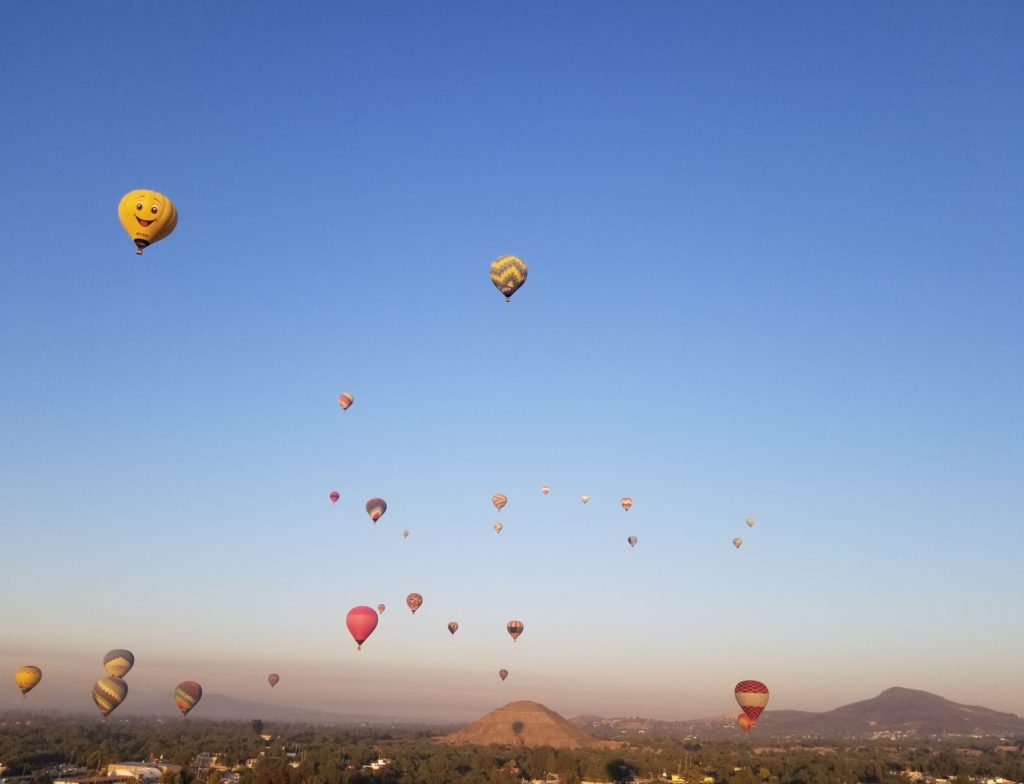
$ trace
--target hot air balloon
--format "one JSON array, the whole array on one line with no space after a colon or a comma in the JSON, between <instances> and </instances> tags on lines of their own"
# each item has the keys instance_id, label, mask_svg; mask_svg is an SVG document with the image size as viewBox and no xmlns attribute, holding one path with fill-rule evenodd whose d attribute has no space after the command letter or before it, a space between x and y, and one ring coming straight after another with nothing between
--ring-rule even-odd
<instances>
[{"instance_id":1,"label":"hot air balloon","mask_svg":"<svg viewBox=\"0 0 1024 784\"><path fill-rule=\"evenodd\" d=\"M631 547L635 547L638 541L638 538L634 535L628 537L627 541Z\"/></svg>"},{"instance_id":2,"label":"hot air balloon","mask_svg":"<svg viewBox=\"0 0 1024 784\"><path fill-rule=\"evenodd\" d=\"M179 683L174 692L174 697L176 705L185 718L201 699L203 692L201 685L194 681L184 681Z\"/></svg>"},{"instance_id":3,"label":"hot air balloon","mask_svg":"<svg viewBox=\"0 0 1024 784\"><path fill-rule=\"evenodd\" d=\"M743 542L741 538L737 537L732 540L732 542L736 548L740 548Z\"/></svg>"},{"instance_id":4,"label":"hot air balloon","mask_svg":"<svg viewBox=\"0 0 1024 784\"><path fill-rule=\"evenodd\" d=\"M132 652L124 649L115 649L108 652L103 659L103 665L105 673L111 677L118 678L122 678L132 669L135 660Z\"/></svg>"},{"instance_id":5,"label":"hot air balloon","mask_svg":"<svg viewBox=\"0 0 1024 784\"><path fill-rule=\"evenodd\" d=\"M128 688L126 682L120 678L111 676L103 678L97 681L92 690L92 699L103 716L106 717L122 703L127 694Z\"/></svg>"},{"instance_id":6,"label":"hot air balloon","mask_svg":"<svg viewBox=\"0 0 1024 784\"><path fill-rule=\"evenodd\" d=\"M33 689L41 680L42 676L42 672L39 667L31 665L27 665L18 669L15 673L14 679L23 696Z\"/></svg>"},{"instance_id":7,"label":"hot air balloon","mask_svg":"<svg viewBox=\"0 0 1024 784\"><path fill-rule=\"evenodd\" d=\"M499 522L495 522L497 523L494 523L493 527L496 533L500 533L503 529L503 525Z\"/></svg>"},{"instance_id":8,"label":"hot air balloon","mask_svg":"<svg viewBox=\"0 0 1024 784\"><path fill-rule=\"evenodd\" d=\"M752 516L751 518L747 518L745 522L748 526L749 527L753 527L755 520Z\"/></svg>"},{"instance_id":9,"label":"hot air balloon","mask_svg":"<svg viewBox=\"0 0 1024 784\"><path fill-rule=\"evenodd\" d=\"M492 496L492 502L493 504L499 512L502 510L507 503L507 497L503 494L499 493Z\"/></svg>"},{"instance_id":10,"label":"hot air balloon","mask_svg":"<svg viewBox=\"0 0 1024 784\"><path fill-rule=\"evenodd\" d=\"M737 723L744 731L746 734L757 723L744 713L739 713L737 719Z\"/></svg>"},{"instance_id":11,"label":"hot air balloon","mask_svg":"<svg viewBox=\"0 0 1024 784\"><path fill-rule=\"evenodd\" d=\"M507 631L514 641L520 636L524 629L524 624L518 620L510 620L507 624Z\"/></svg>"},{"instance_id":12,"label":"hot air balloon","mask_svg":"<svg viewBox=\"0 0 1024 784\"><path fill-rule=\"evenodd\" d=\"M549 494L550 490L550 486L545 485L541 487L541 492L545 495Z\"/></svg>"},{"instance_id":13,"label":"hot air balloon","mask_svg":"<svg viewBox=\"0 0 1024 784\"><path fill-rule=\"evenodd\" d=\"M459 623L452 621L447 624L447 627L451 635L455 634L459 627Z\"/></svg>"},{"instance_id":14,"label":"hot air balloon","mask_svg":"<svg viewBox=\"0 0 1024 784\"><path fill-rule=\"evenodd\" d=\"M581 500L584 504L588 503L589 499L590 499L589 495L581 495Z\"/></svg>"},{"instance_id":15,"label":"hot air balloon","mask_svg":"<svg viewBox=\"0 0 1024 784\"><path fill-rule=\"evenodd\" d=\"M366 510L373 522L376 523L387 510L387 504L382 498L371 498L366 504Z\"/></svg>"},{"instance_id":16,"label":"hot air balloon","mask_svg":"<svg viewBox=\"0 0 1024 784\"><path fill-rule=\"evenodd\" d=\"M329 495L330 501L331 499L332 504L336 503L340 498L340 493L337 491L332 491Z\"/></svg>"},{"instance_id":17,"label":"hot air balloon","mask_svg":"<svg viewBox=\"0 0 1024 784\"><path fill-rule=\"evenodd\" d=\"M753 680L745 680L738 683L735 688L735 697L742 711L755 723L768 702L769 694L767 687L761 682Z\"/></svg>"},{"instance_id":18,"label":"hot air balloon","mask_svg":"<svg viewBox=\"0 0 1024 784\"><path fill-rule=\"evenodd\" d=\"M354 396L350 393L346 392L339 395L338 401L343 410L347 410L354 402Z\"/></svg>"},{"instance_id":19,"label":"hot air balloon","mask_svg":"<svg viewBox=\"0 0 1024 784\"><path fill-rule=\"evenodd\" d=\"M632 507L633 503L632 499L628 497L623 497L620 501L622 508L627 511Z\"/></svg>"},{"instance_id":20,"label":"hot air balloon","mask_svg":"<svg viewBox=\"0 0 1024 784\"><path fill-rule=\"evenodd\" d=\"M501 680L504 681L508 677L509 673L510 672L506 669L500 669L498 673Z\"/></svg>"},{"instance_id":21,"label":"hot air balloon","mask_svg":"<svg viewBox=\"0 0 1024 784\"><path fill-rule=\"evenodd\" d=\"M408 538L409 534L409 533L408 529L406 529L402 531L402 537L404 538Z\"/></svg>"},{"instance_id":22,"label":"hot air balloon","mask_svg":"<svg viewBox=\"0 0 1024 784\"><path fill-rule=\"evenodd\" d=\"M357 649L361 651L361 646L376 628L379 619L377 613L369 606L356 606L349 611L346 618L346 624L348 629L357 643ZM382 603L379 608L382 613L385 606Z\"/></svg>"},{"instance_id":23,"label":"hot air balloon","mask_svg":"<svg viewBox=\"0 0 1024 784\"><path fill-rule=\"evenodd\" d=\"M378 612L382 614L384 612L386 608L385 604L381 603L377 605L377 608Z\"/></svg>"},{"instance_id":24,"label":"hot air balloon","mask_svg":"<svg viewBox=\"0 0 1024 784\"><path fill-rule=\"evenodd\" d=\"M527 276L527 266L518 258L514 256L501 256L490 264L490 277L492 282L505 297L508 302L512 295L525 283Z\"/></svg>"},{"instance_id":25,"label":"hot air balloon","mask_svg":"<svg viewBox=\"0 0 1024 784\"><path fill-rule=\"evenodd\" d=\"M406 603L413 614L419 609L423 602L423 597L418 593L411 593L407 596Z\"/></svg>"},{"instance_id":26,"label":"hot air balloon","mask_svg":"<svg viewBox=\"0 0 1024 784\"><path fill-rule=\"evenodd\" d=\"M121 200L118 206L118 216L125 230L135 243L138 255L142 254L144 248L170 235L176 227L178 217L175 205L166 196L150 190L135 190L126 194Z\"/></svg>"},{"instance_id":27,"label":"hot air balloon","mask_svg":"<svg viewBox=\"0 0 1024 784\"><path fill-rule=\"evenodd\" d=\"M276 673L270 673L267 677L268 682L271 687L275 687L280 680L280 676Z\"/></svg>"}]
</instances>

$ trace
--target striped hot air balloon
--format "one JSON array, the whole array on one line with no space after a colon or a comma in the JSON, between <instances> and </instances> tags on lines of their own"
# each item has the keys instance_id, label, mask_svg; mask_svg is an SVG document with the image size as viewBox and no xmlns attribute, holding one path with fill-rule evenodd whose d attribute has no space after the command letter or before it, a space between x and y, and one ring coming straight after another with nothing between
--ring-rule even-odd
<instances>
[{"instance_id":1,"label":"striped hot air balloon","mask_svg":"<svg viewBox=\"0 0 1024 784\"><path fill-rule=\"evenodd\" d=\"M347 627L357 644L357 649L361 651L361 646L376 628L379 620L377 613L369 606L356 606L349 611L346 618ZM380 612L384 612L384 604L377 605Z\"/></svg>"},{"instance_id":2,"label":"striped hot air balloon","mask_svg":"<svg viewBox=\"0 0 1024 784\"><path fill-rule=\"evenodd\" d=\"M635 547L638 541L638 538L634 535L628 537L627 541L631 547Z\"/></svg>"},{"instance_id":3,"label":"striped hot air balloon","mask_svg":"<svg viewBox=\"0 0 1024 784\"><path fill-rule=\"evenodd\" d=\"M419 593L411 593L407 596L406 603L413 614L422 606L423 598Z\"/></svg>"},{"instance_id":4,"label":"striped hot air balloon","mask_svg":"<svg viewBox=\"0 0 1024 784\"><path fill-rule=\"evenodd\" d=\"M511 297L525 282L527 278L527 267L523 261L515 256L501 256L490 264L490 277L492 282L505 297L508 302Z\"/></svg>"},{"instance_id":5,"label":"striped hot air balloon","mask_svg":"<svg viewBox=\"0 0 1024 784\"><path fill-rule=\"evenodd\" d=\"M769 692L765 684L755 680L744 680L737 684L734 691L737 702L743 711L753 722L757 721L769 699Z\"/></svg>"},{"instance_id":6,"label":"striped hot air balloon","mask_svg":"<svg viewBox=\"0 0 1024 784\"><path fill-rule=\"evenodd\" d=\"M622 508L627 511L632 507L633 503L632 499L628 497L623 497L620 501Z\"/></svg>"},{"instance_id":7,"label":"striped hot air balloon","mask_svg":"<svg viewBox=\"0 0 1024 784\"><path fill-rule=\"evenodd\" d=\"M201 685L194 681L183 681L175 688L174 695L175 703L185 718L202 698L203 691Z\"/></svg>"},{"instance_id":8,"label":"striped hot air balloon","mask_svg":"<svg viewBox=\"0 0 1024 784\"><path fill-rule=\"evenodd\" d=\"M122 703L127 696L128 688L125 681L117 677L106 677L97 681L92 690L92 699L103 716L106 717Z\"/></svg>"},{"instance_id":9,"label":"striped hot air balloon","mask_svg":"<svg viewBox=\"0 0 1024 784\"><path fill-rule=\"evenodd\" d=\"M504 508L507 503L507 496L500 493L498 493L492 496L492 502L493 504L499 512Z\"/></svg>"},{"instance_id":10,"label":"striped hot air balloon","mask_svg":"<svg viewBox=\"0 0 1024 784\"><path fill-rule=\"evenodd\" d=\"M39 667L31 665L27 665L18 669L15 673L14 679L23 696L33 689L41 680L42 676L42 672Z\"/></svg>"},{"instance_id":11,"label":"striped hot air balloon","mask_svg":"<svg viewBox=\"0 0 1024 784\"><path fill-rule=\"evenodd\" d=\"M514 642L521 635L524 629L524 624L518 620L510 620L506 627L509 634Z\"/></svg>"},{"instance_id":12,"label":"striped hot air balloon","mask_svg":"<svg viewBox=\"0 0 1024 784\"><path fill-rule=\"evenodd\" d=\"M374 524L380 519L387 509L387 505L383 498L372 498L366 502L366 510Z\"/></svg>"},{"instance_id":13,"label":"striped hot air balloon","mask_svg":"<svg viewBox=\"0 0 1024 784\"><path fill-rule=\"evenodd\" d=\"M346 392L339 395L338 401L343 410L347 410L352 405L354 401L354 396L350 393Z\"/></svg>"},{"instance_id":14,"label":"striped hot air balloon","mask_svg":"<svg viewBox=\"0 0 1024 784\"><path fill-rule=\"evenodd\" d=\"M133 667L135 660L134 656L132 652L124 649L115 649L108 652L103 659L103 665L105 673L110 677L119 678L123 678Z\"/></svg>"},{"instance_id":15,"label":"striped hot air balloon","mask_svg":"<svg viewBox=\"0 0 1024 784\"><path fill-rule=\"evenodd\" d=\"M459 623L452 621L447 624L447 627L451 635L455 634L459 627Z\"/></svg>"}]
</instances>

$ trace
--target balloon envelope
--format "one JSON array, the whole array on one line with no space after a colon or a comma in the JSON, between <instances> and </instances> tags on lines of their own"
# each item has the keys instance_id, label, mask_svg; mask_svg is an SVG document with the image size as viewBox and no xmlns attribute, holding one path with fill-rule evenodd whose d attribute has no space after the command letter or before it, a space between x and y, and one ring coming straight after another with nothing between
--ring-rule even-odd
<instances>
[{"instance_id":1,"label":"balloon envelope","mask_svg":"<svg viewBox=\"0 0 1024 784\"><path fill-rule=\"evenodd\" d=\"M743 711L751 720L756 722L768 702L769 694L767 687L763 683L753 680L743 680L736 685L734 692L737 702Z\"/></svg>"},{"instance_id":2,"label":"balloon envelope","mask_svg":"<svg viewBox=\"0 0 1024 784\"><path fill-rule=\"evenodd\" d=\"M493 504L499 512L502 510L507 503L507 497L503 494L499 493L492 496L492 502Z\"/></svg>"},{"instance_id":3,"label":"balloon envelope","mask_svg":"<svg viewBox=\"0 0 1024 784\"><path fill-rule=\"evenodd\" d=\"M458 623L454 621L447 623L447 627L451 635L455 634L459 627Z\"/></svg>"},{"instance_id":4,"label":"balloon envelope","mask_svg":"<svg viewBox=\"0 0 1024 784\"><path fill-rule=\"evenodd\" d=\"M745 522L749 526L747 527L751 527L755 524L755 520L752 516L751 518L747 518Z\"/></svg>"},{"instance_id":5,"label":"balloon envelope","mask_svg":"<svg viewBox=\"0 0 1024 784\"><path fill-rule=\"evenodd\" d=\"M39 667L31 665L27 665L18 669L15 673L14 679L23 696L30 691L41 681L42 676L42 672Z\"/></svg>"},{"instance_id":6,"label":"balloon envelope","mask_svg":"<svg viewBox=\"0 0 1024 784\"><path fill-rule=\"evenodd\" d=\"M144 248L170 235L176 227L178 216L175 205L166 196L151 190L135 190L126 194L121 200L118 206L118 215L124 229L133 240L137 248L136 254L141 255Z\"/></svg>"},{"instance_id":7,"label":"balloon envelope","mask_svg":"<svg viewBox=\"0 0 1024 784\"><path fill-rule=\"evenodd\" d=\"M409 533L408 529L404 529L406 530L403 530L402 535L403 538L408 538L409 534Z\"/></svg>"},{"instance_id":8,"label":"balloon envelope","mask_svg":"<svg viewBox=\"0 0 1024 784\"><path fill-rule=\"evenodd\" d=\"M174 695L175 703L185 717L191 711L202 698L203 691L201 685L194 681L183 681L175 688Z\"/></svg>"},{"instance_id":9,"label":"balloon envelope","mask_svg":"<svg viewBox=\"0 0 1024 784\"><path fill-rule=\"evenodd\" d=\"M503 529L503 525L499 522L495 522L497 523L494 523L493 527L496 533L500 533Z\"/></svg>"},{"instance_id":10,"label":"balloon envelope","mask_svg":"<svg viewBox=\"0 0 1024 784\"><path fill-rule=\"evenodd\" d=\"M635 547L638 541L638 539L635 535L633 536L629 536L627 540L631 547Z\"/></svg>"},{"instance_id":11,"label":"balloon envelope","mask_svg":"<svg viewBox=\"0 0 1024 784\"><path fill-rule=\"evenodd\" d=\"M280 680L280 676L276 673L270 673L267 677L268 682L271 687L275 687Z\"/></svg>"},{"instance_id":12,"label":"balloon envelope","mask_svg":"<svg viewBox=\"0 0 1024 784\"><path fill-rule=\"evenodd\" d=\"M506 669L500 669L498 674L500 678L503 682L508 677L509 673L510 672Z\"/></svg>"},{"instance_id":13,"label":"balloon envelope","mask_svg":"<svg viewBox=\"0 0 1024 784\"><path fill-rule=\"evenodd\" d=\"M410 593L407 597L406 601L407 605L414 615L423 603L423 597L418 593Z\"/></svg>"},{"instance_id":14,"label":"balloon envelope","mask_svg":"<svg viewBox=\"0 0 1024 784\"><path fill-rule=\"evenodd\" d=\"M135 659L132 652L124 649L115 649L108 652L103 659L103 665L105 673L111 677L118 678L122 678L132 669Z\"/></svg>"},{"instance_id":15,"label":"balloon envelope","mask_svg":"<svg viewBox=\"0 0 1024 784\"><path fill-rule=\"evenodd\" d=\"M347 627L357 644L357 649L361 650L361 646L376 628L379 619L377 613L369 606L356 606L349 611L346 618ZM379 607L382 613L385 606L382 603Z\"/></svg>"},{"instance_id":16,"label":"balloon envelope","mask_svg":"<svg viewBox=\"0 0 1024 784\"><path fill-rule=\"evenodd\" d=\"M117 677L107 677L97 681L92 690L92 699L103 716L107 716L122 703L126 696L128 689L125 681Z\"/></svg>"},{"instance_id":17,"label":"balloon envelope","mask_svg":"<svg viewBox=\"0 0 1024 784\"><path fill-rule=\"evenodd\" d=\"M736 548L740 548L743 542L741 538L737 537L732 540L732 542Z\"/></svg>"},{"instance_id":18,"label":"balloon envelope","mask_svg":"<svg viewBox=\"0 0 1024 784\"><path fill-rule=\"evenodd\" d=\"M366 510L373 522L376 523L387 510L387 505L383 498L371 498L366 504Z\"/></svg>"},{"instance_id":19,"label":"balloon envelope","mask_svg":"<svg viewBox=\"0 0 1024 784\"><path fill-rule=\"evenodd\" d=\"M589 500L590 499L589 495L581 495L581 499L584 504L586 504Z\"/></svg>"},{"instance_id":20,"label":"balloon envelope","mask_svg":"<svg viewBox=\"0 0 1024 784\"><path fill-rule=\"evenodd\" d=\"M545 495L549 494L550 490L550 486L545 485L541 487L541 492Z\"/></svg>"},{"instance_id":21,"label":"balloon envelope","mask_svg":"<svg viewBox=\"0 0 1024 784\"><path fill-rule=\"evenodd\" d=\"M492 282L505 297L508 302L511 297L525 282L527 278L527 267L522 260L514 256L501 256L490 264L490 277Z\"/></svg>"},{"instance_id":22,"label":"balloon envelope","mask_svg":"<svg viewBox=\"0 0 1024 784\"><path fill-rule=\"evenodd\" d=\"M332 503L336 503L340 498L340 493L337 491L333 491L328 495Z\"/></svg>"},{"instance_id":23,"label":"balloon envelope","mask_svg":"<svg viewBox=\"0 0 1024 784\"><path fill-rule=\"evenodd\" d=\"M346 392L339 395L338 401L343 410L347 410L354 402L354 398L352 394Z\"/></svg>"},{"instance_id":24,"label":"balloon envelope","mask_svg":"<svg viewBox=\"0 0 1024 784\"><path fill-rule=\"evenodd\" d=\"M514 641L520 636L524 629L524 624L518 620L510 620L506 627L509 634Z\"/></svg>"},{"instance_id":25,"label":"balloon envelope","mask_svg":"<svg viewBox=\"0 0 1024 784\"><path fill-rule=\"evenodd\" d=\"M377 609L379 613L383 613L385 611L386 607L384 603L380 603L379 605L378 603Z\"/></svg>"},{"instance_id":26,"label":"balloon envelope","mask_svg":"<svg viewBox=\"0 0 1024 784\"><path fill-rule=\"evenodd\" d=\"M633 503L632 499L628 497L623 497L620 501L622 508L627 511L632 507Z\"/></svg>"}]
</instances>

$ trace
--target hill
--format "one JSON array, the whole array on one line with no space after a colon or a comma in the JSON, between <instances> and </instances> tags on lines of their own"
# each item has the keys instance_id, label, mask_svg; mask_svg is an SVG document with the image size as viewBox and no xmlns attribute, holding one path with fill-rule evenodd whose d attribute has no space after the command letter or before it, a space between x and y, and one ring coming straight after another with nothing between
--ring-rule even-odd
<instances>
[{"instance_id":1,"label":"hill","mask_svg":"<svg viewBox=\"0 0 1024 784\"><path fill-rule=\"evenodd\" d=\"M959 737L1024 738L1024 718L978 706L963 705L924 691L895 687L884 691L876 697L823 712L784 710L772 711L770 703L753 733L760 739L830 738L837 739ZM735 712L722 716L696 720L669 722L635 718L599 719L590 716L573 719L574 723L601 737L620 737L633 734L682 737L693 736L709 739L741 736L742 732L735 723Z\"/></svg>"},{"instance_id":2,"label":"hill","mask_svg":"<svg viewBox=\"0 0 1024 784\"><path fill-rule=\"evenodd\" d=\"M443 742L455 745L467 744L536 747L547 746L563 749L578 749L601 748L604 744L558 714L538 703L530 701L518 701L506 705L485 715L456 732L439 739Z\"/></svg>"}]
</instances>

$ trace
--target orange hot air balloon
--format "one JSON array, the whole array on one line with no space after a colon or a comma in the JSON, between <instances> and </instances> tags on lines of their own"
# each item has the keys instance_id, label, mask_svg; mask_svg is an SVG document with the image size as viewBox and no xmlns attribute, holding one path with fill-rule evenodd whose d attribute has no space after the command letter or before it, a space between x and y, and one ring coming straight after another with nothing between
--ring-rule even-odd
<instances>
[{"instance_id":1,"label":"orange hot air balloon","mask_svg":"<svg viewBox=\"0 0 1024 784\"><path fill-rule=\"evenodd\" d=\"M507 497L503 494L499 493L492 496L492 502L499 512L504 508L507 503Z\"/></svg>"},{"instance_id":2,"label":"orange hot air balloon","mask_svg":"<svg viewBox=\"0 0 1024 784\"><path fill-rule=\"evenodd\" d=\"M276 673L270 673L267 677L268 682L272 688L275 687L280 680L280 676Z\"/></svg>"},{"instance_id":3,"label":"orange hot air balloon","mask_svg":"<svg viewBox=\"0 0 1024 784\"><path fill-rule=\"evenodd\" d=\"M459 627L458 623L454 621L447 623L447 627L451 635L455 634Z\"/></svg>"},{"instance_id":4,"label":"orange hot air balloon","mask_svg":"<svg viewBox=\"0 0 1024 784\"><path fill-rule=\"evenodd\" d=\"M514 641L521 635L524 629L524 624L518 620L510 620L507 624L507 631Z\"/></svg>"},{"instance_id":5,"label":"orange hot air balloon","mask_svg":"<svg viewBox=\"0 0 1024 784\"><path fill-rule=\"evenodd\" d=\"M377 605L377 608L378 612L382 614L384 612L386 608L385 604L381 603Z\"/></svg>"},{"instance_id":6,"label":"orange hot air balloon","mask_svg":"<svg viewBox=\"0 0 1024 784\"><path fill-rule=\"evenodd\" d=\"M741 547L743 543L742 539L738 537L737 537L732 540L732 542L737 549Z\"/></svg>"},{"instance_id":7,"label":"orange hot air balloon","mask_svg":"<svg viewBox=\"0 0 1024 784\"><path fill-rule=\"evenodd\" d=\"M550 490L550 486L545 485L541 487L541 492L545 495L549 494Z\"/></svg>"},{"instance_id":8,"label":"orange hot air balloon","mask_svg":"<svg viewBox=\"0 0 1024 784\"><path fill-rule=\"evenodd\" d=\"M347 627L357 644L357 649L361 651L361 646L374 631L378 623L378 614L369 606L356 606L349 611L346 618ZM380 605L381 611L383 611L383 605Z\"/></svg>"},{"instance_id":9,"label":"orange hot air balloon","mask_svg":"<svg viewBox=\"0 0 1024 784\"><path fill-rule=\"evenodd\" d=\"M757 721L768 701L769 692L765 684L754 680L744 680L737 684L734 692L737 702L743 711L753 722Z\"/></svg>"},{"instance_id":10,"label":"orange hot air balloon","mask_svg":"<svg viewBox=\"0 0 1024 784\"><path fill-rule=\"evenodd\" d=\"M387 509L387 505L383 498L371 498L366 504L366 510L374 524L380 519Z\"/></svg>"},{"instance_id":11,"label":"orange hot air balloon","mask_svg":"<svg viewBox=\"0 0 1024 784\"><path fill-rule=\"evenodd\" d=\"M495 532L500 534L503 529L503 525L499 522L495 522L493 526Z\"/></svg>"},{"instance_id":12,"label":"orange hot air balloon","mask_svg":"<svg viewBox=\"0 0 1024 784\"><path fill-rule=\"evenodd\" d=\"M33 689L41 680L42 676L42 672L39 667L32 665L27 665L18 669L15 673L15 681L23 696Z\"/></svg>"},{"instance_id":13,"label":"orange hot air balloon","mask_svg":"<svg viewBox=\"0 0 1024 784\"><path fill-rule=\"evenodd\" d=\"M410 593L407 597L406 601L407 605L413 614L422 606L423 598L419 593Z\"/></svg>"},{"instance_id":14,"label":"orange hot air balloon","mask_svg":"<svg viewBox=\"0 0 1024 784\"><path fill-rule=\"evenodd\" d=\"M333 505L340 499L340 493L337 491L333 491L328 495Z\"/></svg>"},{"instance_id":15,"label":"orange hot air balloon","mask_svg":"<svg viewBox=\"0 0 1024 784\"><path fill-rule=\"evenodd\" d=\"M590 499L589 495L581 495L581 500L585 505Z\"/></svg>"},{"instance_id":16,"label":"orange hot air balloon","mask_svg":"<svg viewBox=\"0 0 1024 784\"><path fill-rule=\"evenodd\" d=\"M748 733L752 727L757 723L744 713L739 713L737 719L738 725L743 729L745 733Z\"/></svg>"},{"instance_id":17,"label":"orange hot air balloon","mask_svg":"<svg viewBox=\"0 0 1024 784\"><path fill-rule=\"evenodd\" d=\"M753 517L749 517L751 518L747 518L745 522L748 526L749 527L753 527L755 520Z\"/></svg>"},{"instance_id":18,"label":"orange hot air balloon","mask_svg":"<svg viewBox=\"0 0 1024 784\"><path fill-rule=\"evenodd\" d=\"M631 547L635 547L638 541L638 538L634 535L630 536L626 539Z\"/></svg>"},{"instance_id":19,"label":"orange hot air balloon","mask_svg":"<svg viewBox=\"0 0 1024 784\"><path fill-rule=\"evenodd\" d=\"M633 503L632 499L628 497L623 497L620 501L622 508L627 511L632 507Z\"/></svg>"},{"instance_id":20,"label":"orange hot air balloon","mask_svg":"<svg viewBox=\"0 0 1024 784\"><path fill-rule=\"evenodd\" d=\"M352 394L346 392L339 395L338 401L343 410L347 411L349 407L353 404L354 398Z\"/></svg>"},{"instance_id":21,"label":"orange hot air balloon","mask_svg":"<svg viewBox=\"0 0 1024 784\"><path fill-rule=\"evenodd\" d=\"M509 674L509 670L502 668L504 669L500 669L498 673L501 680L505 681Z\"/></svg>"}]
</instances>

